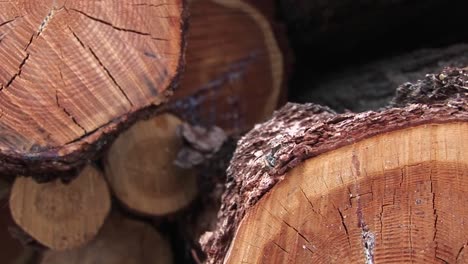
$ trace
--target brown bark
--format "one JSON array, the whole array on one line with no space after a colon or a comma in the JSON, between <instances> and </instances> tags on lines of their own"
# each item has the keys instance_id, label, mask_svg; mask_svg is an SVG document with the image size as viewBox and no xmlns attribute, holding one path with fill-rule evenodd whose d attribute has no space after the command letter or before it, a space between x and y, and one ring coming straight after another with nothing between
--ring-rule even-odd
<instances>
[{"instance_id":1,"label":"brown bark","mask_svg":"<svg viewBox=\"0 0 468 264\"><path fill-rule=\"evenodd\" d=\"M28 177L17 177L12 187L9 205L14 220L24 231L38 242L52 249L63 250L81 246L93 239L103 224L110 210L111 203L109 190L102 174L95 168L88 166L73 181L67 184L57 180L41 184Z\"/></svg>"},{"instance_id":2,"label":"brown bark","mask_svg":"<svg viewBox=\"0 0 468 264\"><path fill-rule=\"evenodd\" d=\"M150 225L125 218L114 214L106 222L102 230L94 240L85 246L77 249L64 251L56 251L50 250L44 253L41 264L66 264L71 263L92 264L96 263L115 264L169 264L173 263L173 253L167 240L163 237Z\"/></svg>"},{"instance_id":3,"label":"brown bark","mask_svg":"<svg viewBox=\"0 0 468 264\"><path fill-rule=\"evenodd\" d=\"M92 1L49 1L41 2L24 0L17 3L5 3L0 6L4 18L1 24L2 40L0 55L4 64L0 73L0 126L2 133L0 140L0 172L26 175L65 171L78 167L96 155L119 131L144 114L152 111L168 97L171 89L177 82L183 58L185 21L186 16L183 1L175 0L169 4L159 3L148 4L140 1L120 2L109 1L98 5Z\"/></svg>"},{"instance_id":4,"label":"brown bark","mask_svg":"<svg viewBox=\"0 0 468 264\"><path fill-rule=\"evenodd\" d=\"M460 197L466 197L465 181L452 179L467 173L466 159L468 122L467 71L455 68L448 68L439 74L431 74L421 81L401 86L392 106L375 112L336 114L327 108L311 104L301 105L289 104L275 114L271 120L255 128L240 140L228 171L227 189L223 196L217 227L214 231L206 233L200 240L208 258L208 263L233 263L262 261L280 263L290 261L298 262L313 259L327 263L335 261L356 262L391 257L393 249L403 262L418 259L416 250L428 250L420 256L452 262L456 261L458 249L463 249L468 235L459 222L444 226L461 229L442 231L442 222L458 218L463 219L468 214ZM391 223L383 222L383 218L393 216L402 221L415 221L416 229L395 230ZM393 193L393 186L398 195L389 209L396 212L382 210L386 201L385 185L390 185L388 191ZM388 181L401 180L405 185L385 183L385 178L377 170L388 165ZM409 205L415 191L424 195L415 202L425 206L418 208ZM415 210L429 210L433 217L417 219L420 214L411 212L411 207ZM447 211L452 205L455 218L437 212ZM447 238L443 232L456 232L457 237ZM417 232L418 227L423 232L434 232L430 237ZM424 189L433 181L435 189ZM430 226L425 226L425 220L432 221ZM381 226L377 227L379 216L380 211ZM307 222L307 216L315 220ZM395 240L400 235L404 240ZM396 176L391 173L402 171ZM335 242L342 248L335 248Z\"/></svg>"},{"instance_id":5,"label":"brown bark","mask_svg":"<svg viewBox=\"0 0 468 264\"><path fill-rule=\"evenodd\" d=\"M285 89L284 59L277 42L277 37L282 38L281 31L275 36L269 20L255 8L246 1L228 0L193 0L189 5L191 16L190 27L187 38L186 71L179 87L176 91L169 104L168 110L175 113L188 123L209 127L215 125L224 129L228 134L245 132L258 122L267 119L276 107Z\"/></svg>"}]
</instances>

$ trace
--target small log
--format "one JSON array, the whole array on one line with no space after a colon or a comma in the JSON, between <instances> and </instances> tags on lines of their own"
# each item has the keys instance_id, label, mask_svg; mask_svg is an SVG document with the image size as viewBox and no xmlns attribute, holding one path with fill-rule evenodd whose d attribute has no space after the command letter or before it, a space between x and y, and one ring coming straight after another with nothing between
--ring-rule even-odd
<instances>
[{"instance_id":1,"label":"small log","mask_svg":"<svg viewBox=\"0 0 468 264\"><path fill-rule=\"evenodd\" d=\"M173 263L173 255L169 243L150 225L121 217L113 214L106 222L103 228L95 240L83 247L72 250L62 251L56 251L50 250L44 253L41 264L67 264L71 263L90 264L100 263L107 264L169 264Z\"/></svg>"},{"instance_id":2,"label":"small log","mask_svg":"<svg viewBox=\"0 0 468 264\"><path fill-rule=\"evenodd\" d=\"M115 195L127 208L139 213L157 216L175 212L188 205L195 197L197 193L197 188L195 172L192 170L179 168L173 164L182 145L182 138L178 136L176 130L183 122L173 115L167 113L159 115L152 119L138 122L128 130L121 134L111 147L105 161L106 176Z\"/></svg>"},{"instance_id":3,"label":"small log","mask_svg":"<svg viewBox=\"0 0 468 264\"><path fill-rule=\"evenodd\" d=\"M206 233L200 240L210 263L377 263L389 261L397 263L430 263L434 262L461 263L467 260L465 251L468 231L464 224L468 219L467 199L468 195L468 89L468 70L448 68L438 74L433 74L414 84L405 84L400 87L391 107L375 112L336 114L327 108L312 104L301 105L289 104L275 114L271 120L256 127L240 140L228 171L227 190L224 194L216 230Z\"/></svg>"},{"instance_id":4,"label":"small log","mask_svg":"<svg viewBox=\"0 0 468 264\"><path fill-rule=\"evenodd\" d=\"M177 81L183 59L185 22L186 15L183 0L159 1L106 1L98 4L94 1L74 1L52 0L39 2L32 0L18 2L3 2L0 6L2 17L0 59L3 63L0 72L0 129L2 133L0 140L0 172L7 174L36 175L69 170L84 164L98 153L119 131L166 99L170 93L170 89Z\"/></svg>"},{"instance_id":5,"label":"small log","mask_svg":"<svg viewBox=\"0 0 468 264\"><path fill-rule=\"evenodd\" d=\"M169 109L187 122L208 127L216 125L224 129L228 134L245 132L255 124L270 117L273 111L278 105L285 86L283 55L280 50L269 21L255 8L243 0L193 0L189 5L191 17L186 58L186 69L180 85L171 99Z\"/></svg>"},{"instance_id":6,"label":"small log","mask_svg":"<svg viewBox=\"0 0 468 264\"><path fill-rule=\"evenodd\" d=\"M58 250L68 249L80 246L88 242L97 234L109 212L111 207L110 194L106 183L100 172L91 166L87 166L78 177L69 183L64 183L58 179L50 182L41 184L28 177L17 177L13 185L9 203L14 221L28 234L40 243L50 248Z\"/></svg>"}]
</instances>

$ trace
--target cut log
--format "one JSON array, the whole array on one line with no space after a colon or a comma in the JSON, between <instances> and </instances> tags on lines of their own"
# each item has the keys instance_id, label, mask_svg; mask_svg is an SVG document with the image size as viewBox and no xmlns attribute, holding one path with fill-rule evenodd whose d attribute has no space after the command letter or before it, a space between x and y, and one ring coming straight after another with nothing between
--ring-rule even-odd
<instances>
[{"instance_id":1,"label":"cut log","mask_svg":"<svg viewBox=\"0 0 468 264\"><path fill-rule=\"evenodd\" d=\"M268 118L276 108L284 87L283 58L268 20L257 10L243 0L195 0L190 3L191 18L186 58L186 69L180 85L171 99L169 109L189 123L210 127L215 125L222 128L228 133L238 133L247 131L255 124Z\"/></svg>"},{"instance_id":2,"label":"cut log","mask_svg":"<svg viewBox=\"0 0 468 264\"><path fill-rule=\"evenodd\" d=\"M111 204L109 191L106 183L101 173L91 166L87 166L76 179L66 184L59 180L41 184L28 177L17 177L13 185L10 198L10 209L14 220L23 230L40 243L52 249L62 250L77 247L88 242L97 234L109 212Z\"/></svg>"},{"instance_id":3,"label":"cut log","mask_svg":"<svg viewBox=\"0 0 468 264\"><path fill-rule=\"evenodd\" d=\"M183 57L185 21L184 5L181 0L143 2L138 0L128 1L106 1L98 3L94 1L65 1L61 0L35 1L24 0L13 2L4 2L0 4L2 16L0 33L1 37L0 58L3 63L0 73L0 128L2 135L0 139L0 172L5 173L26 175L68 170L83 164L91 158L109 142L110 137L144 113L149 111L166 99L173 84L177 82Z\"/></svg>"},{"instance_id":4,"label":"cut log","mask_svg":"<svg viewBox=\"0 0 468 264\"><path fill-rule=\"evenodd\" d=\"M270 121L256 127L241 140L228 170L228 179L216 230L206 233L200 240L208 256L208 263L376 263L390 261L396 263L431 263L435 262L462 263L467 260L465 252L468 230L464 225L468 218L467 200L468 194L468 94L465 85L468 81L468 71L449 67L439 74L427 75L425 80L401 86L392 106L377 112L335 114L330 109L311 104L302 105L290 104L278 111Z\"/></svg>"},{"instance_id":5,"label":"cut log","mask_svg":"<svg viewBox=\"0 0 468 264\"><path fill-rule=\"evenodd\" d=\"M67 264L71 263L90 264L100 263L107 264L172 264L172 252L169 243L150 225L132 220L127 219L113 214L106 222L102 230L95 240L83 247L77 249L64 251L52 251L54 250L46 251L40 264Z\"/></svg>"},{"instance_id":6,"label":"cut log","mask_svg":"<svg viewBox=\"0 0 468 264\"><path fill-rule=\"evenodd\" d=\"M106 175L112 190L118 199L129 209L139 213L157 216L175 212L188 205L195 197L197 193L196 177L193 170L179 168L173 164L182 145L182 138L177 135L176 130L182 123L178 118L170 114L161 114L152 119L138 122L127 131L121 134L111 147L105 161Z\"/></svg>"}]
</instances>

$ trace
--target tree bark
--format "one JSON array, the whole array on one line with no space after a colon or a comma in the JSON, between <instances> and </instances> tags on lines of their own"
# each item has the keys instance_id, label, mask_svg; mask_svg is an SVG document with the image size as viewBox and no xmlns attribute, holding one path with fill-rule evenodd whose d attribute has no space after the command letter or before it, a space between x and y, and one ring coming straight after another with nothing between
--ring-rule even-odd
<instances>
[{"instance_id":1,"label":"tree bark","mask_svg":"<svg viewBox=\"0 0 468 264\"><path fill-rule=\"evenodd\" d=\"M468 147L468 98L467 93L468 71L457 68L448 68L438 74L428 74L424 80L400 86L391 106L377 111L337 114L328 108L312 104L289 104L275 114L271 120L255 128L240 140L228 171L228 178L216 229L205 234L200 240L210 263L238 263L242 262L289 263L311 262L316 263L372 263L394 258L401 262L414 261L420 263L431 261L457 262L463 259L468 233L463 224L468 213L464 205L467 192L464 174L468 173L467 153Z\"/></svg>"},{"instance_id":2,"label":"tree bark","mask_svg":"<svg viewBox=\"0 0 468 264\"><path fill-rule=\"evenodd\" d=\"M63 172L80 166L96 156L118 132L143 115L151 112L167 98L172 87L177 83L183 58L186 11L182 0L177 0L167 3L148 4L140 1L120 2L106 2L96 6L95 1L47 1L43 3L25 0L18 3L5 3L0 6L1 13L5 15L2 21L0 57L4 63L0 75L0 127L2 135L0 139L0 173L7 174L36 175Z\"/></svg>"}]
</instances>

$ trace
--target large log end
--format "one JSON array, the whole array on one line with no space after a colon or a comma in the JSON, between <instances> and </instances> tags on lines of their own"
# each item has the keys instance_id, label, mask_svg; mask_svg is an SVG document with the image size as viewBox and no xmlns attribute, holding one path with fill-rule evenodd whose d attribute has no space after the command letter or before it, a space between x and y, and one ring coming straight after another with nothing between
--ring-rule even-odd
<instances>
[{"instance_id":1,"label":"large log end","mask_svg":"<svg viewBox=\"0 0 468 264\"><path fill-rule=\"evenodd\" d=\"M199 240L208 256L208 263L236 263L245 262L292 263L310 262L319 263L366 263L396 257L402 262L413 260L436 259L452 262L460 258L468 236L463 227L467 212L465 208L467 161L468 123L467 70L450 68L437 75L427 75L426 79L414 84L406 84L401 87L392 107L358 114L351 113L335 114L329 109L310 104L303 105L289 104L275 114L271 120L254 128L239 143L228 171L228 179L216 230L207 233Z\"/></svg>"},{"instance_id":2,"label":"large log end","mask_svg":"<svg viewBox=\"0 0 468 264\"><path fill-rule=\"evenodd\" d=\"M97 3L93 1L23 1L7 2L0 5L0 11L3 15L1 23L1 40L0 57L3 63L0 72L0 173L7 174L35 175L68 170L78 167L96 155L119 131L167 99L173 86L177 83L183 60L185 23L186 17L184 1L174 0L169 3L158 1L149 4L139 1L121 2L109 1Z\"/></svg>"}]
</instances>

